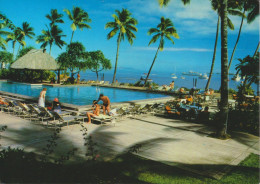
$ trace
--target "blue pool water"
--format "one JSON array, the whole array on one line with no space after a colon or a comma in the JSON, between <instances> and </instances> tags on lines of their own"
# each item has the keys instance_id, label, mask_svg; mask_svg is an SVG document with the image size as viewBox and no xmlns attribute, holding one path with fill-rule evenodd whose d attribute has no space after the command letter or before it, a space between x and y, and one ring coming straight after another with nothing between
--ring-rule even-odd
<instances>
[{"instance_id":1,"label":"blue pool water","mask_svg":"<svg viewBox=\"0 0 260 184\"><path fill-rule=\"evenodd\" d=\"M43 87L47 88L46 99L52 101L55 97L59 98L60 102L78 105L87 105L92 104L93 99L98 99L100 93L103 93L104 95L109 97L111 102L120 102L136 100L148 99L153 98L166 97L166 95L150 93L143 92L130 90L110 88L103 87L85 86L68 86L56 87L36 85L34 86L24 84L7 82L0 82L0 91L4 91L8 92L35 97L38 97Z\"/></svg>"}]
</instances>

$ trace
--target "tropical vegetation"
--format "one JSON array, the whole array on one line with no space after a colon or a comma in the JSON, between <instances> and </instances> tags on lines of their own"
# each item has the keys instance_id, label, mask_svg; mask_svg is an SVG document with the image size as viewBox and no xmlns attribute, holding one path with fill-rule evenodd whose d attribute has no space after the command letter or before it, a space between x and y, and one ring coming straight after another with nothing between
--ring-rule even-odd
<instances>
[{"instance_id":1,"label":"tropical vegetation","mask_svg":"<svg viewBox=\"0 0 260 184\"><path fill-rule=\"evenodd\" d=\"M82 70L86 70L88 66L87 64L87 60L88 56L84 46L81 43L77 42L73 42L67 46L66 50L67 51L62 53L58 56L57 60L61 67L61 69L67 69L70 71L71 75L70 79L70 83L74 84L74 75Z\"/></svg>"},{"instance_id":2,"label":"tropical vegetation","mask_svg":"<svg viewBox=\"0 0 260 184\"><path fill-rule=\"evenodd\" d=\"M88 63L87 61L88 69L91 70L93 72L95 72L97 77L97 80L99 80L99 72L104 71L102 70L107 70L111 69L111 63L109 59L105 58L105 57L102 51L99 50L97 51L88 52L87 57L88 55Z\"/></svg>"}]
</instances>

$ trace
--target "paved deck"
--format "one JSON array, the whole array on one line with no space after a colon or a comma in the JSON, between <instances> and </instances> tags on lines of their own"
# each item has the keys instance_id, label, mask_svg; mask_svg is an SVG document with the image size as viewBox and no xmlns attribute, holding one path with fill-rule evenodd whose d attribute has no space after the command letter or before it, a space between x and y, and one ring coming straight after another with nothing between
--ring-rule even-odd
<instances>
[{"instance_id":1,"label":"paved deck","mask_svg":"<svg viewBox=\"0 0 260 184\"><path fill-rule=\"evenodd\" d=\"M116 123L116 126L102 126L94 124L85 124L89 133L97 144L98 151L100 158L105 160L113 158L119 154L127 151L135 145L142 145L137 154L143 157L164 163L170 165L176 166L199 174L204 175L218 179L222 177L231 167L239 163L251 153L259 154L259 137L243 133L235 132L232 133L232 139L226 140L221 140L209 137L209 134L215 131L203 125L177 120L151 116L139 116L131 119L129 118ZM41 126L37 123L33 123L15 116L0 112L0 125L7 125L8 129L2 133L2 137L0 143L3 147L21 147L28 151L40 152L46 143L52 133L52 129ZM77 154L72 161L79 161L85 158L84 154L86 149L83 145L84 144L80 125L71 125L68 127L63 127L60 136L56 153L64 154L73 147L78 148Z\"/></svg>"}]
</instances>

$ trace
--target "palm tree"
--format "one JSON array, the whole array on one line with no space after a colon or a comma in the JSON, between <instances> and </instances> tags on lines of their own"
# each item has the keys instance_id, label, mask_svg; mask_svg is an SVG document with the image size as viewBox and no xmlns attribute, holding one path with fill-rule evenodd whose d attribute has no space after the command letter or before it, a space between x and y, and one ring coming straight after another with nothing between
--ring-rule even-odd
<instances>
[{"instance_id":1,"label":"palm tree","mask_svg":"<svg viewBox=\"0 0 260 184\"><path fill-rule=\"evenodd\" d=\"M10 32L5 31L1 30L2 28L3 30L6 26L6 24L4 23L0 23L0 47L1 48L4 50L6 50L7 41L1 36L6 36L10 34Z\"/></svg>"},{"instance_id":2,"label":"palm tree","mask_svg":"<svg viewBox=\"0 0 260 184\"><path fill-rule=\"evenodd\" d=\"M30 28L30 24L26 22L23 22L20 34L21 34L21 40L22 40L25 42L20 43L17 54L19 53L20 47L21 45L24 46L26 45L26 42L24 41L25 39L25 37L27 37L31 39L32 39L35 34L33 31L34 30L31 26Z\"/></svg>"},{"instance_id":3,"label":"palm tree","mask_svg":"<svg viewBox=\"0 0 260 184\"><path fill-rule=\"evenodd\" d=\"M21 44L21 45L25 45L25 41L23 39L23 35L21 34L21 30L22 31L20 27L16 27L16 30L15 28L12 34L11 32L8 36L7 34L7 38L6 40L7 42L12 41L13 54L13 58L14 60L14 56L15 46L17 42Z\"/></svg>"},{"instance_id":4,"label":"palm tree","mask_svg":"<svg viewBox=\"0 0 260 184\"><path fill-rule=\"evenodd\" d=\"M179 37L175 28L171 20L167 18L161 17L161 21L160 24L157 25L157 28L153 28L149 29L148 34L149 35L155 34L150 41L148 45L155 43L160 37L160 40L159 45L154 58L151 66L148 73L144 83L144 85L146 84L147 80L148 79L153 66L157 57L159 50L162 51L163 51L164 47L164 38L166 38L172 42L174 44L172 37L176 38L180 38Z\"/></svg>"},{"instance_id":5,"label":"palm tree","mask_svg":"<svg viewBox=\"0 0 260 184\"><path fill-rule=\"evenodd\" d=\"M53 25L50 30L47 26L47 30L42 30L42 35L39 35L37 38L36 43L42 43L41 48L46 48L47 44L48 46L49 44L50 48L49 54L51 54L51 51L53 43L59 47L59 48L63 48L62 47L65 43L66 45L65 41L61 40L65 35L62 35L63 31L60 29L59 29L57 25Z\"/></svg>"},{"instance_id":6,"label":"palm tree","mask_svg":"<svg viewBox=\"0 0 260 184\"><path fill-rule=\"evenodd\" d=\"M67 14L69 18L69 19L73 21L72 25L71 23L72 34L71 38L70 43L72 43L73 36L76 29L79 28L81 31L84 28L90 29L91 27L86 23L90 23L91 21L91 19L89 19L88 13L81 9L82 8L77 7L73 7L72 13L67 9L62 10L65 11Z\"/></svg>"},{"instance_id":7,"label":"palm tree","mask_svg":"<svg viewBox=\"0 0 260 184\"><path fill-rule=\"evenodd\" d=\"M243 59L237 59L241 62L235 66L238 74L239 72L241 76L245 78L242 88L242 95L245 91L245 87L247 86L247 81L249 82L248 86L251 86L252 83L258 83L259 69L259 57L258 55L251 57L252 56L248 56Z\"/></svg>"},{"instance_id":8,"label":"palm tree","mask_svg":"<svg viewBox=\"0 0 260 184\"><path fill-rule=\"evenodd\" d=\"M112 22L108 22L105 26L105 28L111 28L112 30L108 33L107 37L108 41L110 39L118 33L117 42L117 46L116 59L114 72L112 84L113 82L114 84L116 75L117 68L118 58L120 42L123 40L124 40L125 36L127 37L128 41L132 46L133 42L133 39L137 38L133 32L133 31L137 32L137 28L135 27L137 24L138 23L137 20L131 17L131 13L126 9L122 9L121 13L119 10L115 10L116 14L113 14L114 21Z\"/></svg>"},{"instance_id":9,"label":"palm tree","mask_svg":"<svg viewBox=\"0 0 260 184\"><path fill-rule=\"evenodd\" d=\"M218 17L217 26L215 42L213 55L211 67L209 76L205 89L206 92L209 88L209 87L213 72L215 61L216 51L218 39L219 29L220 18L221 10L220 6L221 8L220 0L209 0L211 1L212 9L215 11L217 11ZM238 10L234 10L234 3L233 1L229 1L228 6L228 14L241 16L245 16ZM227 16L228 26L231 30L234 30L234 26L231 20Z\"/></svg>"},{"instance_id":10,"label":"palm tree","mask_svg":"<svg viewBox=\"0 0 260 184\"><path fill-rule=\"evenodd\" d=\"M51 9L51 13L46 15L46 18L50 20L51 21L50 26L52 26L57 23L64 23L63 19L62 21L63 14L59 14L57 11L57 9Z\"/></svg>"},{"instance_id":11,"label":"palm tree","mask_svg":"<svg viewBox=\"0 0 260 184\"><path fill-rule=\"evenodd\" d=\"M243 13L244 15L247 11L248 12L247 19L247 23L252 23L259 14L259 0L240 0L240 4L243 8ZM230 69L233 58L237 45L238 44L241 32L244 20L244 18L247 16L242 16L241 22L239 30L237 39L233 50L232 53L229 63L228 70Z\"/></svg>"}]
</instances>

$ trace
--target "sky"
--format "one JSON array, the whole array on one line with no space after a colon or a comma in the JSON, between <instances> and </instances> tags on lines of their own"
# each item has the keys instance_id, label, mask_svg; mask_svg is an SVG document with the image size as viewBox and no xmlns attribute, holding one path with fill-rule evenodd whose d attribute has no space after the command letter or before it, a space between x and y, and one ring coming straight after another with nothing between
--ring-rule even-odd
<instances>
[{"instance_id":1,"label":"sky","mask_svg":"<svg viewBox=\"0 0 260 184\"><path fill-rule=\"evenodd\" d=\"M190 70L201 72L209 72L212 60L215 40L217 21L217 14L211 8L210 1L206 0L191 0L190 4L185 6L178 0L171 0L170 4L165 8L160 8L158 4L157 0L0 0L0 12L5 15L17 26L21 26L24 21L28 22L34 29L36 36L40 35L42 30L49 24L49 20L45 16L50 13L51 9L57 9L59 13L63 13L64 24L59 24L65 35L64 41L70 42L72 31L70 27L71 23L64 11L65 8L70 10L74 7L80 7L87 12L92 22L89 24L92 29L76 30L72 41L82 42L87 51L92 51L101 50L114 66L116 57L117 37L107 40L107 34L111 31L105 28L105 24L113 20L112 14L117 10L127 9L132 13L132 17L138 20L136 38L131 46L126 40L120 44L118 66L118 68L126 68L144 72L148 71L156 52L159 42L147 46L151 38L147 33L149 29L158 25L162 16L171 19L179 35L179 39L174 39L174 45L169 41L165 40L165 47L163 51L159 53L153 68L153 72L186 72ZM235 72L235 66L238 62L237 58L243 58L249 55L253 55L259 40L259 17L252 23L248 25L245 20L241 35L231 67L230 72ZM241 19L240 17L229 16L235 27L234 31L228 30L228 56L230 57L236 41ZM220 46L221 42L219 33L219 38L214 72L220 72L221 65L220 62L221 51ZM51 55L55 58L65 51L66 45L61 50L58 46L53 46ZM27 46L33 46L40 50L40 44L36 44L35 40L26 39ZM12 53L11 42L8 45L8 51ZM19 48L17 44L16 51Z\"/></svg>"}]
</instances>

